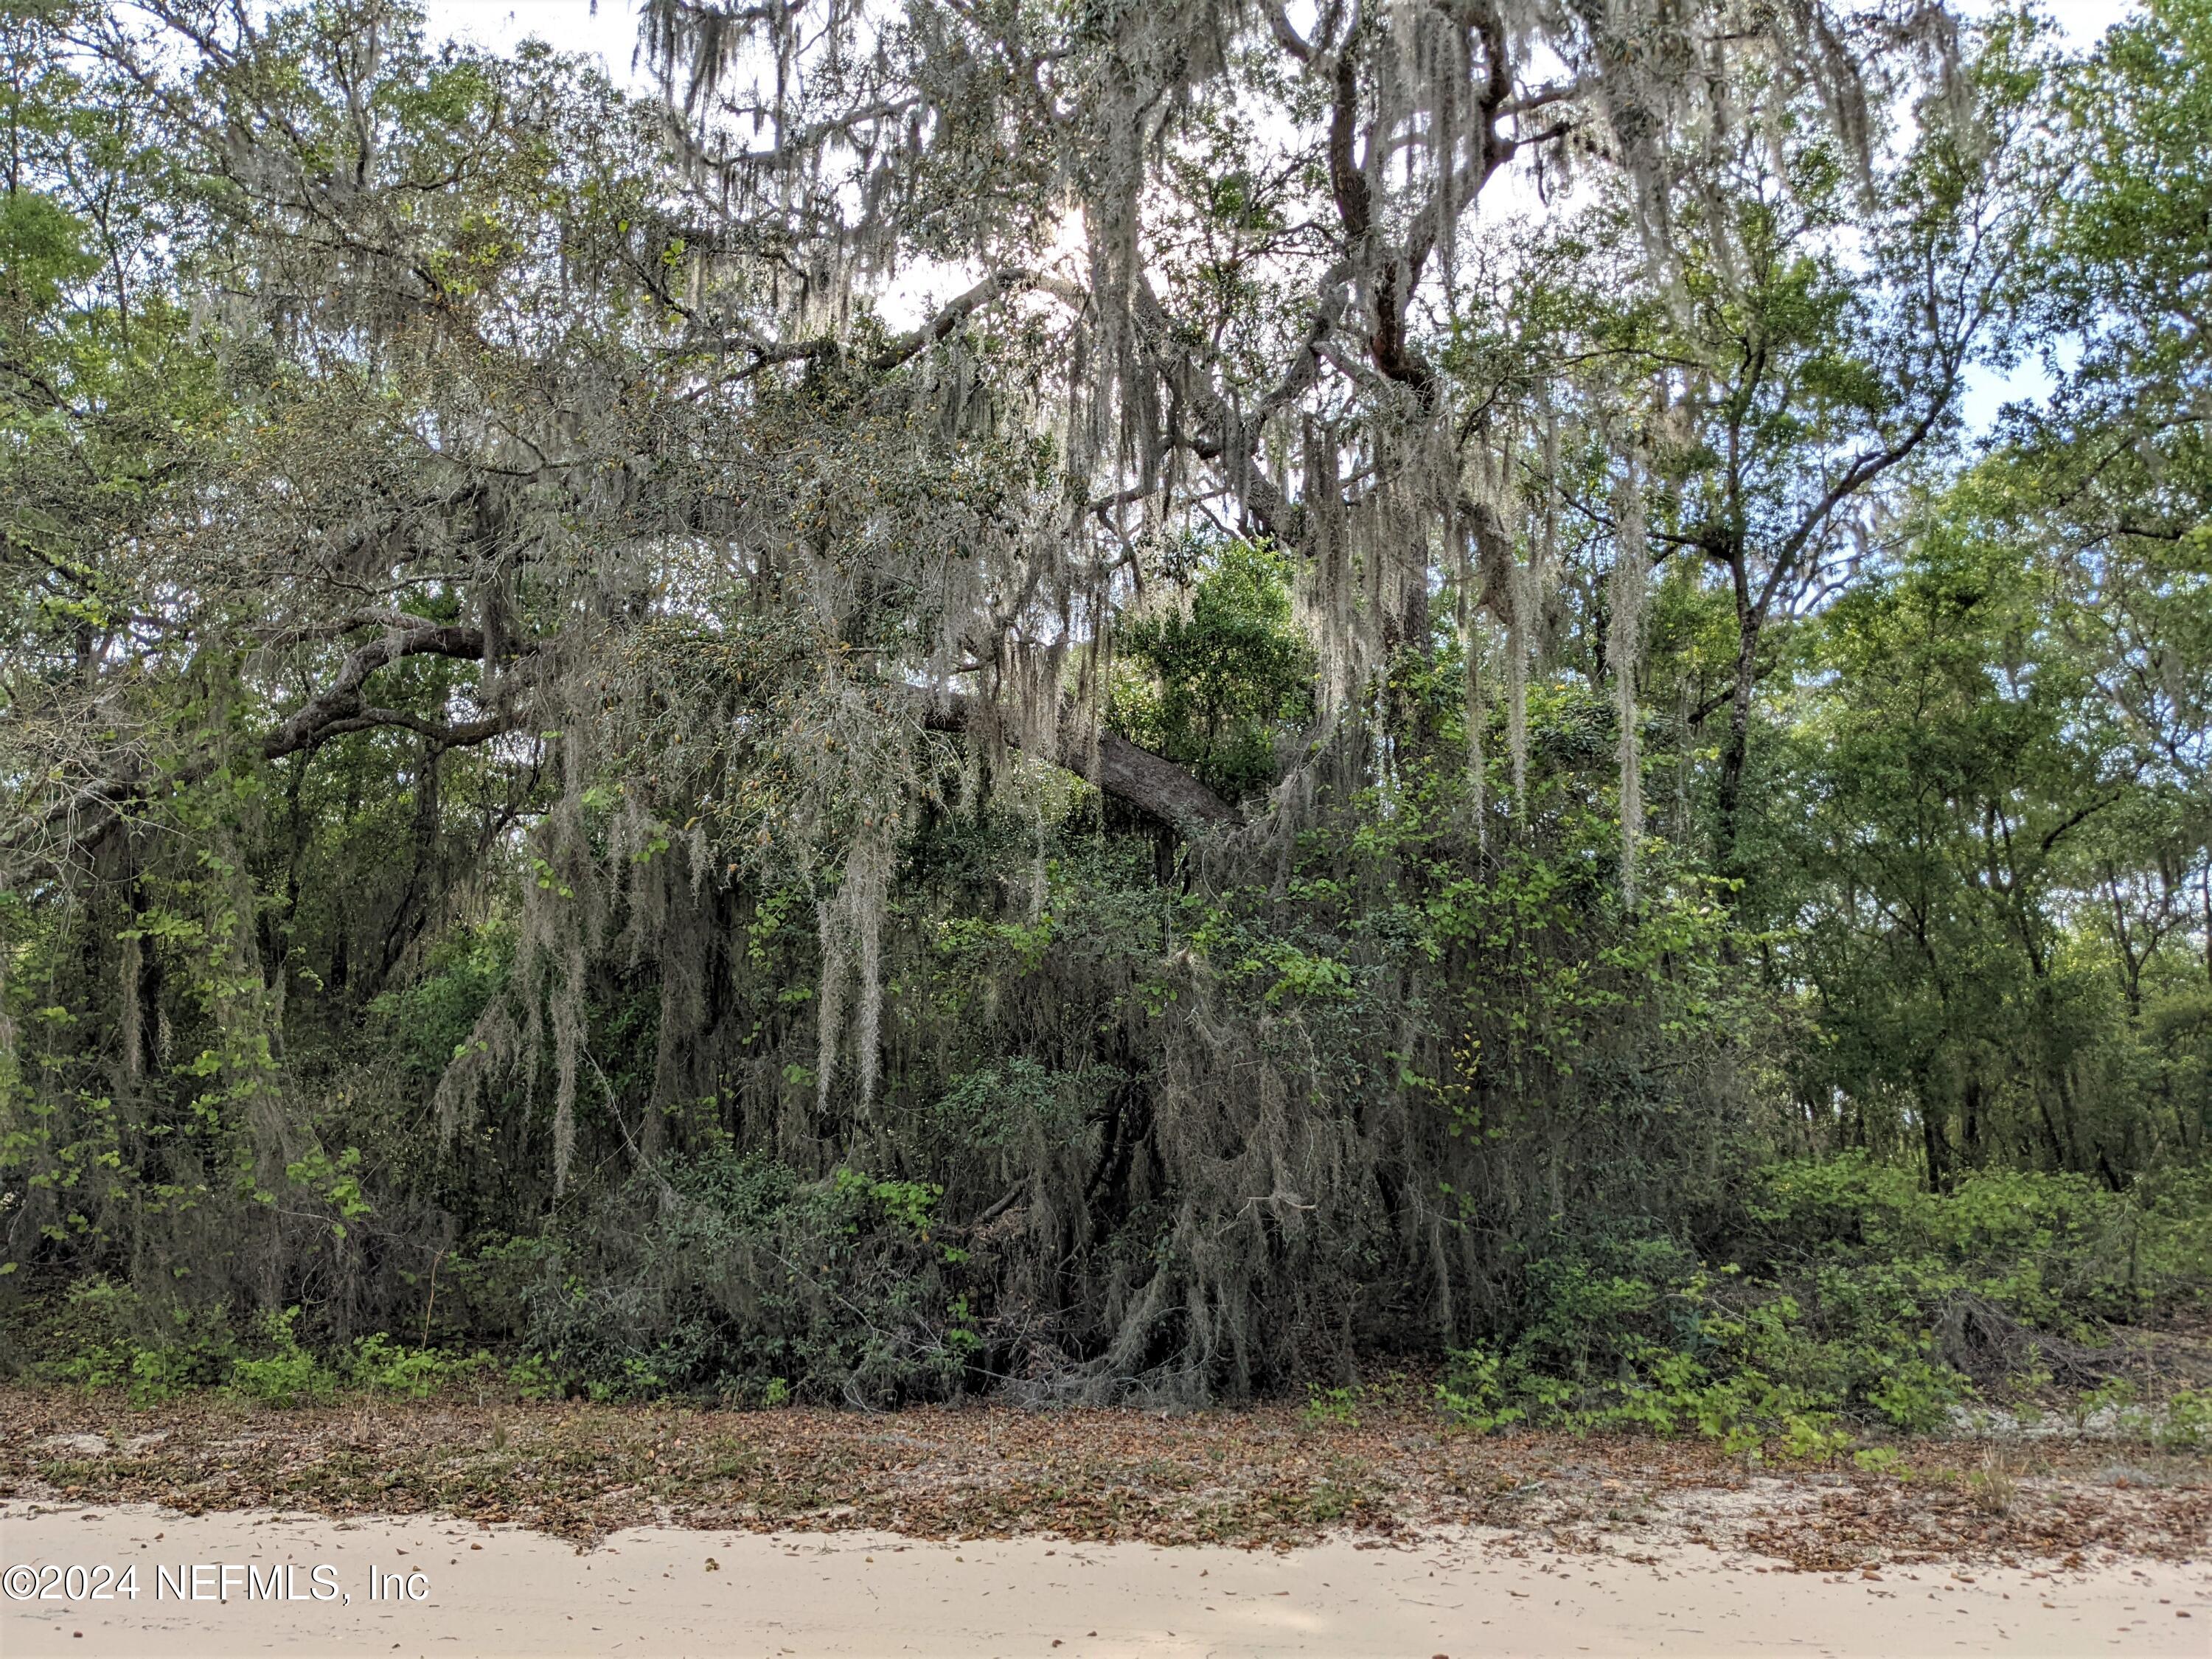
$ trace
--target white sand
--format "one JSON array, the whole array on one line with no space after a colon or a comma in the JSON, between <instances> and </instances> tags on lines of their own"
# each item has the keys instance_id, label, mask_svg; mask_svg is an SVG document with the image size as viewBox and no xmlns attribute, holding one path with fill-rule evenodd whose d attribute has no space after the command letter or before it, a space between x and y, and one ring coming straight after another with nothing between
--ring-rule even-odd
<instances>
[{"instance_id":1,"label":"white sand","mask_svg":"<svg viewBox=\"0 0 2212 1659\"><path fill-rule=\"evenodd\" d=\"M585 1554L542 1534L422 1518L347 1522L249 1513L190 1518L149 1507L58 1507L0 1504L0 1564L139 1565L136 1601L0 1601L0 1653L11 1659L50 1656L254 1655L1008 1655L1430 1656L1710 1654L1955 1655L2212 1654L2212 1568L2135 1562L2058 1575L1920 1566L1864 1577L1802 1574L1692 1546L1644 1559L1546 1553L1526 1540L1468 1532L1382 1549L1345 1538L1288 1553L1022 1540L931 1545L878 1534L757 1535L659 1528L625 1531ZM351 1601L252 1601L234 1572L228 1601L156 1599L155 1565L293 1565L295 1594L309 1597L320 1565ZM371 1569L420 1575L421 1602L369 1600ZM216 1595L216 1574L203 1570L202 1591Z\"/></svg>"}]
</instances>

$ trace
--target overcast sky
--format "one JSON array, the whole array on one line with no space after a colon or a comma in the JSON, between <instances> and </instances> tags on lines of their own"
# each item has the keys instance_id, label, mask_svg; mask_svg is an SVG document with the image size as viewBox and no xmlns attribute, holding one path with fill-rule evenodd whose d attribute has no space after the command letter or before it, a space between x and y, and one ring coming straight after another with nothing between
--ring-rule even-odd
<instances>
[{"instance_id":1,"label":"overcast sky","mask_svg":"<svg viewBox=\"0 0 2212 1659\"><path fill-rule=\"evenodd\" d=\"M459 38L504 51L533 36L562 51L599 56L617 82L628 82L636 35L636 6L624 0L423 0L432 34Z\"/></svg>"}]
</instances>

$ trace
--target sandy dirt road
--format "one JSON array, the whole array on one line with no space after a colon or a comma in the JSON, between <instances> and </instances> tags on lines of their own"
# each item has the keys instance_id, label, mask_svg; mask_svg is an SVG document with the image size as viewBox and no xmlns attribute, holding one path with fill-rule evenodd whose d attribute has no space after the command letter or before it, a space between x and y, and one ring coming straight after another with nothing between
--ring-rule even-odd
<instances>
[{"instance_id":1,"label":"sandy dirt road","mask_svg":"<svg viewBox=\"0 0 2212 1659\"><path fill-rule=\"evenodd\" d=\"M422 1517L349 1522L252 1513L189 1517L151 1507L51 1505L0 1504L0 1570L14 1570L0 1606L0 1651L9 1659L167 1655L1051 1656L1450 1656L1802 1653L1875 1656L2212 1654L2212 1565L2124 1562L2059 1574L1923 1565L1846 1575L1802 1573L1694 1546L1607 1555L1543 1553L1523 1538L1468 1531L1433 1535L1410 1548L1342 1538L1288 1552L1062 1543L1048 1538L939 1544L870 1533L753 1534L648 1528L618 1533L587 1553L539 1534ZM90 1599L100 1566L136 1568L136 1598ZM46 1566L88 1569L40 1598Z\"/></svg>"}]
</instances>

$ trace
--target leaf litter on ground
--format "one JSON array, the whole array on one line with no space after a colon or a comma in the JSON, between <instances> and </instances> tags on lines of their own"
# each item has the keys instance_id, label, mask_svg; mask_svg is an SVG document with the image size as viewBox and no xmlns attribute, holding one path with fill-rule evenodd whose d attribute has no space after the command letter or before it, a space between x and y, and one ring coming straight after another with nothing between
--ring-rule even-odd
<instances>
[{"instance_id":1,"label":"leaf litter on ground","mask_svg":"<svg viewBox=\"0 0 2212 1659\"><path fill-rule=\"evenodd\" d=\"M1759 1464L1705 1441L1559 1433L1464 1434L1410 1404L1363 1412L1356 1422L1321 1421L1288 1404L1168 1414L1131 1408L1029 1410L998 1404L916 1407L878 1415L811 1407L738 1413L678 1406L376 1401L287 1411L205 1395L145 1411L76 1392L0 1390L0 1498L92 1504L150 1502L191 1513L264 1507L343 1517L431 1513L538 1529L585 1544L635 1524L789 1531L866 1528L940 1540L1045 1533L1072 1540L1287 1548L1337 1530L1387 1547L1440 1528L1494 1528L1500 1547L1626 1553L1659 1542L1702 1543L1822 1571L1938 1560L2076 1565L2092 1552L2170 1559L2201 1554L2212 1534L2212 1460L2076 1443L2039 1445L2007 1477L2002 1504L1990 1502L1984 1444L1966 1441L1913 1441L1902 1471L1865 1472L1849 1464Z\"/></svg>"}]
</instances>

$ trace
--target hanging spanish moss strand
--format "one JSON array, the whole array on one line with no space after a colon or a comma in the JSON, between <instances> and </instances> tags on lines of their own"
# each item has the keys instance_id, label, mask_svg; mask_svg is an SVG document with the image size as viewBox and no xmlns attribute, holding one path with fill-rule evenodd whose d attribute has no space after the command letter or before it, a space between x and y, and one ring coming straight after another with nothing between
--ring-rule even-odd
<instances>
[{"instance_id":1,"label":"hanging spanish moss strand","mask_svg":"<svg viewBox=\"0 0 2212 1659\"><path fill-rule=\"evenodd\" d=\"M120 1034L122 1040L122 1072L126 1085L135 1085L142 1076L143 1066L143 1015L141 1002L143 969L140 933L135 927L124 933L119 953Z\"/></svg>"},{"instance_id":2,"label":"hanging spanish moss strand","mask_svg":"<svg viewBox=\"0 0 2212 1659\"><path fill-rule=\"evenodd\" d=\"M1637 900L1638 850L1644 826L1636 683L1642 659L1650 562L1644 495L1638 461L1632 451L1627 459L1617 520L1615 556L1610 587L1610 616L1607 642L1607 663L1613 677L1619 724L1619 805L1620 832L1620 881L1624 903L1632 907Z\"/></svg>"},{"instance_id":3,"label":"hanging spanish moss strand","mask_svg":"<svg viewBox=\"0 0 2212 1659\"><path fill-rule=\"evenodd\" d=\"M1508 616L1505 643L1507 709L1506 732L1510 767L1513 816L1516 823L1525 823L1528 816L1528 678L1531 627L1536 609L1535 575L1527 564L1516 562L1508 568Z\"/></svg>"},{"instance_id":4,"label":"hanging spanish moss strand","mask_svg":"<svg viewBox=\"0 0 2212 1659\"><path fill-rule=\"evenodd\" d=\"M1465 633L1465 717L1468 799L1479 848L1488 850L1486 781L1487 763L1485 750L1485 731L1488 717L1484 676L1487 629L1478 613L1470 616Z\"/></svg>"},{"instance_id":5,"label":"hanging spanish moss strand","mask_svg":"<svg viewBox=\"0 0 2212 1659\"><path fill-rule=\"evenodd\" d=\"M1688 846L1692 834L1692 779L1695 757L1692 729L1693 712L1693 680L1685 672L1678 680L1674 737L1676 746L1674 768L1672 837L1677 846Z\"/></svg>"}]
</instances>

